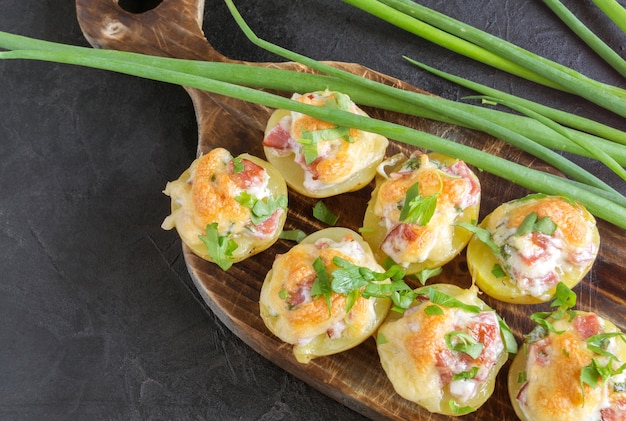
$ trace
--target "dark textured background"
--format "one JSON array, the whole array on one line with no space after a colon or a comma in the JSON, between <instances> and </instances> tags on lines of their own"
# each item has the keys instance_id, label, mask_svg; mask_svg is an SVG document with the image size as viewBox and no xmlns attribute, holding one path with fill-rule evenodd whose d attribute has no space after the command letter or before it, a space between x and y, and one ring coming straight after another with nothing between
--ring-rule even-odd
<instances>
[{"instance_id":1,"label":"dark textured background","mask_svg":"<svg viewBox=\"0 0 626 421\"><path fill-rule=\"evenodd\" d=\"M233 335L207 310L187 275L177 234L159 229L169 209L169 202L161 192L167 181L176 178L194 158L197 135L192 104L182 88L101 71L47 63L15 61L0 64L0 420L156 420L165 419L282 420L361 419L357 414L326 397L267 362ZM625 122L585 102L534 86L466 59L398 30L337 0L255 1L237 1L244 16L261 37L318 59L357 62L408 81L437 95L457 99L469 93L403 63L402 53L452 73L589 116L624 128ZM605 65L553 17L540 0L423 1L421 2L604 81L624 86L624 79ZM71 44L87 45L77 24L73 0L0 0L0 30ZM279 60L249 44L237 30L221 0L206 0L205 33L216 49L232 58L259 61ZM565 1L597 32L624 56L626 37L614 37L611 23L595 11L591 1Z\"/></svg>"}]
</instances>

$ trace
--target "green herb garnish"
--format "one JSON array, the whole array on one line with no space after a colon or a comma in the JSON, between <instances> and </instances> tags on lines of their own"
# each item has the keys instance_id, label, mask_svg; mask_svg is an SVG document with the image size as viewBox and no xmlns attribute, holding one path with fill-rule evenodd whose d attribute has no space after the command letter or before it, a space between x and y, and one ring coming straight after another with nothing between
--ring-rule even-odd
<instances>
[{"instance_id":1,"label":"green herb garnish","mask_svg":"<svg viewBox=\"0 0 626 421\"><path fill-rule=\"evenodd\" d=\"M454 400L450 400L449 402L449 406L453 413L457 415L465 415L476 411L476 408L475 408L468 406L459 406Z\"/></svg>"},{"instance_id":2,"label":"green herb garnish","mask_svg":"<svg viewBox=\"0 0 626 421\"><path fill-rule=\"evenodd\" d=\"M557 226L551 218L550 216L539 218L536 212L531 212L533 213L528 214L517 229L516 234L518 236L522 236L529 233L537 232L545 234L550 236L553 235L557 228Z\"/></svg>"},{"instance_id":3,"label":"green herb garnish","mask_svg":"<svg viewBox=\"0 0 626 421\"><path fill-rule=\"evenodd\" d=\"M318 257L313 263L313 267L317 275L317 276L313 283L311 290L311 295L314 297L318 297L322 296L325 300L328 308L330 318L331 314L331 296L332 290L331 285L330 278L322 259Z\"/></svg>"},{"instance_id":4,"label":"green herb garnish","mask_svg":"<svg viewBox=\"0 0 626 421\"><path fill-rule=\"evenodd\" d=\"M438 193L424 197L419 192L419 183L416 182L407 190L404 203L400 216L400 221L404 223L415 223L420 226L424 226L428 224L435 212L436 208Z\"/></svg>"},{"instance_id":5,"label":"green herb garnish","mask_svg":"<svg viewBox=\"0 0 626 421\"><path fill-rule=\"evenodd\" d=\"M245 166L241 157L235 157L233 160L233 174L236 174L241 172L244 171L245 167Z\"/></svg>"},{"instance_id":6,"label":"green herb garnish","mask_svg":"<svg viewBox=\"0 0 626 421\"><path fill-rule=\"evenodd\" d=\"M225 236L220 235L218 231L218 223L207 224L205 235L200 235L199 237L203 242L207 248L208 253L211 258L222 270L226 271L232 266L233 252L238 246L236 242L227 235Z\"/></svg>"},{"instance_id":7,"label":"green herb garnish","mask_svg":"<svg viewBox=\"0 0 626 421\"><path fill-rule=\"evenodd\" d=\"M506 271L502 268L500 264L496 263L493 267L491 272L494 276L496 278L502 278L508 276Z\"/></svg>"},{"instance_id":8,"label":"green herb garnish","mask_svg":"<svg viewBox=\"0 0 626 421\"><path fill-rule=\"evenodd\" d=\"M473 366L469 371L465 371L455 374L452 376L452 380L467 380L475 378L476 374L478 373L479 367L475 366Z\"/></svg>"},{"instance_id":9,"label":"green herb garnish","mask_svg":"<svg viewBox=\"0 0 626 421\"><path fill-rule=\"evenodd\" d=\"M490 231L476 225L465 222L457 222L452 225L461 227L466 229L471 232L483 243L490 248L493 254L497 256L501 254L501 248L493 241L492 236Z\"/></svg>"},{"instance_id":10,"label":"green herb garnish","mask_svg":"<svg viewBox=\"0 0 626 421\"><path fill-rule=\"evenodd\" d=\"M453 331L446 334L444 338L447 346L451 350L464 353L475 359L479 357L482 352L484 345L473 338L472 336L465 332L459 331Z\"/></svg>"},{"instance_id":11,"label":"green herb garnish","mask_svg":"<svg viewBox=\"0 0 626 421\"><path fill-rule=\"evenodd\" d=\"M279 236L280 239L282 239L299 243L305 238L306 238L307 234L301 230L297 229L292 229L294 230L283 230Z\"/></svg>"},{"instance_id":12,"label":"green herb garnish","mask_svg":"<svg viewBox=\"0 0 626 421\"><path fill-rule=\"evenodd\" d=\"M260 199L244 190L235 199L237 202L251 210L250 218L254 225L259 225L273 215L278 209L286 209L287 205L287 195L280 195L277 197L270 196L264 199Z\"/></svg>"},{"instance_id":13,"label":"green herb garnish","mask_svg":"<svg viewBox=\"0 0 626 421\"><path fill-rule=\"evenodd\" d=\"M339 216L330 211L321 200L314 205L313 210L313 216L320 221L328 225L333 226L338 222Z\"/></svg>"}]
</instances>

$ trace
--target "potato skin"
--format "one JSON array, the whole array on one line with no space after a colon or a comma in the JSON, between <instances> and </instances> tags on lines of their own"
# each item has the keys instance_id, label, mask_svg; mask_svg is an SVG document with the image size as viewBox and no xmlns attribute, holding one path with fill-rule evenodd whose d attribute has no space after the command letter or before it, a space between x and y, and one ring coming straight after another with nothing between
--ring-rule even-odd
<instances>
[{"instance_id":1,"label":"potato skin","mask_svg":"<svg viewBox=\"0 0 626 421\"><path fill-rule=\"evenodd\" d=\"M517 282L506 270L504 276L497 277L493 272L496 263L502 267L501 262L486 244L481 241L477 236L473 236L467 247L467 259L468 267L474 281L479 288L488 295L501 301L517 304L535 304L549 301L555 291L558 281L562 282L571 289L577 285L584 277L592 266L598 251L600 239L594 217L580 204L558 196L548 196L541 194L532 194L525 197L502 204L491 213L485 217L479 226L490 231L493 236L493 227L506 221L510 218L511 212L517 212L516 217L517 221L528 213L523 209L516 211L521 205L530 210L538 210L538 212L551 213L556 220L562 217L564 228L568 223L577 227L567 227L568 231L588 229L589 250L592 256L584 266L574 266L568 271L557 271L560 276L551 288L538 295L533 295L519 287ZM572 224L568 219L563 210L564 206L571 214Z\"/></svg>"},{"instance_id":2,"label":"potato skin","mask_svg":"<svg viewBox=\"0 0 626 421\"><path fill-rule=\"evenodd\" d=\"M381 187L387 183L388 179L379 174L376 178L376 185L366 210L363 223L363 237L371 246L377 258L381 262L385 261L389 256L380 248L388 233L381 216L377 215L375 211ZM461 226L453 226L451 240L448 246L444 250L437 253L433 253L425 260L412 262L406 266L407 274L414 274L426 269L432 269L440 267L454 259L466 246L473 235ZM475 203L465 208L456 218L454 222L472 223L478 219L480 207L480 194L479 192ZM461 161L436 153L426 154L430 161L437 161L447 167ZM399 170L408 158L400 156L398 161L390 168L389 173ZM472 172L470 176L479 187L478 179Z\"/></svg>"},{"instance_id":3,"label":"potato skin","mask_svg":"<svg viewBox=\"0 0 626 421\"><path fill-rule=\"evenodd\" d=\"M599 379L597 388L592 388L585 384L585 401L579 387L582 387L580 377L581 369L590 362L593 352L584 350L580 351L566 350L560 346L567 346L574 349L585 343L586 338L581 338L568 332L577 316L583 318L596 315L591 312L575 310L559 320L547 319L559 324L555 328L560 333L546 332L544 337L536 338L532 333L526 336L526 340L513 360L509 369L507 382L509 397L516 414L521 421L594 421L598 419L594 413L596 398L608 392L600 390L606 386L605 379ZM541 341L546 347L542 352L551 357L548 363L542 363L547 369L533 375L533 382L540 382L534 390L543 390L551 399L541 399L539 407L530 406L524 410L519 399L528 379L527 371L531 344ZM618 365L626 363L626 343L618 337L614 339L615 347L611 352L619 359L613 364ZM619 328L608 319L598 318L603 324L602 333L620 333ZM626 392L614 393L615 398L614 405L619 406L619 394L626 396ZM550 364L558 358L559 362L554 370L550 371ZM559 376L557 381L552 375ZM553 393L555 386L558 393ZM560 345L552 346L553 342ZM559 341L559 335L564 337Z\"/></svg>"},{"instance_id":4,"label":"potato skin","mask_svg":"<svg viewBox=\"0 0 626 421\"><path fill-rule=\"evenodd\" d=\"M377 165L383 160L389 140L383 136L368 133L366 147L368 151L366 155L356 154L349 154L344 158L351 161L356 170L345 180L334 183L328 183L315 189L309 188L305 185L305 172L300 163L296 162L293 153L286 154L278 153L274 148L264 145L264 152L267 160L278 169L285 179L289 187L304 196L316 198L325 198L361 189L370 183L375 178ZM292 115L290 110L278 109L273 112L266 125L265 136L284 118ZM336 165L332 160L326 160L329 167ZM365 112L357 108L357 113L366 116ZM358 140L362 142L366 140Z\"/></svg>"},{"instance_id":5,"label":"potato skin","mask_svg":"<svg viewBox=\"0 0 626 421\"><path fill-rule=\"evenodd\" d=\"M165 229L175 228L182 240L196 255L209 262L213 262L205 244L199 237L205 234L206 228L197 225L197 212L194 206L192 194L193 180L200 158L196 158L177 180L168 184L164 193L171 196L171 215L166 218L162 226ZM270 237L264 238L257 238L244 232L231 235L239 246L233 251L232 263L236 263L261 252L272 246L279 238L287 216L287 209L283 210L278 217L276 228ZM271 193L275 198L281 195L287 197L287 186L281 174L269 163L257 157L244 153L237 157L250 161L264 169L269 176L268 187Z\"/></svg>"},{"instance_id":6,"label":"potato skin","mask_svg":"<svg viewBox=\"0 0 626 421\"><path fill-rule=\"evenodd\" d=\"M352 262L358 265L367 267L380 273L385 270L376 263L369 247L356 232L346 228L333 227L318 231L308 236L300 243L284 254L277 257L272 268L267 274L260 292L260 314L267 328L277 337L287 343L293 344L293 353L299 363L307 363L315 358L338 353L353 348L369 338L375 331L389 311L391 300L375 298L359 298L351 311L350 317L355 310L360 317L347 324L340 337L330 337L327 333L327 322L332 318L340 321L346 319L346 300L343 294L331 293L332 310L330 315L324 297L318 297L299 307L291 309L286 304L286 299L281 296L281 291L288 289L290 282L298 283L304 276L312 276L310 267L315 257L326 259L331 256L321 251L314 251L307 256L312 247L318 240L329 240L339 242L348 237L356 241L363 250L366 257L363 262ZM289 260L300 259L299 255L305 258L304 265L294 261L289 267ZM332 269L326 264L329 273ZM341 256L349 260L349 256Z\"/></svg>"},{"instance_id":7,"label":"potato skin","mask_svg":"<svg viewBox=\"0 0 626 421\"><path fill-rule=\"evenodd\" d=\"M435 319L440 316L425 315L425 308L432 304L428 301L416 301L408 311L409 319L403 328L404 317L396 312L391 312L379 329L377 346L382 366L398 394L406 399L416 403L431 412L452 416L463 415L453 410L450 403L454 402L459 407L468 407L476 410L486 402L493 393L498 372L507 361L508 354L505 348L501 350L490 369L486 378L479 386L477 394L466 402L459 403L451 393L448 384L433 384L432 376L439 377L434 361L428 362L421 359L435 359L436 343L441 341L441 335L447 330L439 328L440 321ZM435 284L421 289L433 288L466 304L479 307L481 311L492 311L479 297L477 288L463 289L454 285L442 284ZM428 327L429 318L434 323L433 327Z\"/></svg>"}]
</instances>

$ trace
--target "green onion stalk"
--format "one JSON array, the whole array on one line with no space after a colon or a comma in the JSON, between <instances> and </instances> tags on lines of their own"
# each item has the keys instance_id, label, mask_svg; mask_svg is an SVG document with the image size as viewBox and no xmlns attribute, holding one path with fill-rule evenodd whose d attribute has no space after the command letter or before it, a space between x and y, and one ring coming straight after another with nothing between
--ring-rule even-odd
<instances>
[{"instance_id":1,"label":"green onion stalk","mask_svg":"<svg viewBox=\"0 0 626 421\"><path fill-rule=\"evenodd\" d=\"M563 22L607 63L626 78L626 61L588 28L570 11L558 0L544 0L544 2Z\"/></svg>"},{"instance_id":2,"label":"green onion stalk","mask_svg":"<svg viewBox=\"0 0 626 421\"><path fill-rule=\"evenodd\" d=\"M346 93L359 104L463 126L471 129L482 130L473 119L466 123L455 118L458 112L471 112L498 125L506 127L521 134L546 147L590 158L594 157L577 145L581 142L594 145L606 151L621 165L626 165L626 150L606 140L626 139L626 133L590 120L584 125L578 124L579 130L563 129L568 133L566 137L549 133L537 121L508 113L448 100L427 95L414 96L413 101L421 99L447 109L446 113L437 112L345 81L339 78L316 74L300 73L293 77L292 72L282 69L253 66L230 63L220 63L159 57L108 50L95 50L38 40L7 33L0 32L0 47L12 50L39 50L91 55L102 58L128 61L185 72L190 74L201 75L231 83L290 92L305 92L327 88ZM586 121L573 116L570 121ZM551 115L547 115L553 120L564 122ZM480 92L493 96L497 96L492 92ZM569 138L574 138L578 142L571 142Z\"/></svg>"},{"instance_id":3,"label":"green onion stalk","mask_svg":"<svg viewBox=\"0 0 626 421\"><path fill-rule=\"evenodd\" d=\"M81 54L39 51L0 52L1 58L24 58L71 64L112 71L163 82L176 84L275 108L287 109L305 114L337 125L351 127L382 135L410 145L434 151L451 156L462 156L466 162L492 174L531 190L548 194L565 195L579 201L596 216L620 227L626 229L626 206L609 199L601 191L564 178L523 166L480 150L397 124L357 115L353 113L305 104L274 94L243 86L191 74L128 61L106 59L88 54Z\"/></svg>"},{"instance_id":4,"label":"green onion stalk","mask_svg":"<svg viewBox=\"0 0 626 421\"><path fill-rule=\"evenodd\" d=\"M622 31L626 33L626 9L622 6L615 0L593 0L597 7L601 9Z\"/></svg>"},{"instance_id":5,"label":"green onion stalk","mask_svg":"<svg viewBox=\"0 0 626 421\"><path fill-rule=\"evenodd\" d=\"M442 78L481 94L505 100L525 107L561 124L586 133L595 134L596 138L589 137L581 138L577 132L569 131L567 137L575 137L577 141L581 141L593 146L604 150L615 157L625 148L618 145L626 145L626 133L620 130L587 118L540 104L487 86L434 68L411 58L405 57L407 61L418 67ZM570 151L579 155L583 154ZM612 142L603 142L609 140Z\"/></svg>"},{"instance_id":6,"label":"green onion stalk","mask_svg":"<svg viewBox=\"0 0 626 421\"><path fill-rule=\"evenodd\" d=\"M271 52L308 66L314 69L356 84L410 103L418 101L419 105L427 108L437 113L446 114L450 110L444 105L427 95L420 95L373 81L317 61L272 44L257 37L245 22L231 0L225 0L232 14L246 36L255 44ZM504 126L499 125L482 118L474 113L463 110L457 109L454 116L456 120L460 121L468 126L478 124L483 131L500 138L538 157L576 180L608 191L616 196L618 201L624 201L624 197L604 182L580 167L553 151Z\"/></svg>"},{"instance_id":7,"label":"green onion stalk","mask_svg":"<svg viewBox=\"0 0 626 421\"><path fill-rule=\"evenodd\" d=\"M406 30L406 16L412 17L415 27L423 21L431 25L492 52L534 72L539 75L551 81L563 90L573 93L623 117L626 117L626 90L593 80L566 66L561 65L524 49L502 39L492 35L450 17L408 0L343 0L343 1L388 21L395 25L401 23ZM391 10L386 9L385 15L380 12L383 5L388 6ZM483 61L480 55L475 58L479 61L489 65L488 61Z\"/></svg>"}]
</instances>

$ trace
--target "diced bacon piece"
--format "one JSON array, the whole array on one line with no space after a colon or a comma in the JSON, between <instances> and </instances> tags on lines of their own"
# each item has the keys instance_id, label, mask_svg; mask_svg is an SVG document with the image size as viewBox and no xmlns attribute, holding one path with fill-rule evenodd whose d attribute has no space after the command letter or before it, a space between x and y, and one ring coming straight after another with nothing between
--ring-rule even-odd
<instances>
[{"instance_id":1,"label":"diced bacon piece","mask_svg":"<svg viewBox=\"0 0 626 421\"><path fill-rule=\"evenodd\" d=\"M601 332L602 328L599 317L595 314L588 314L586 315L579 315L574 319L573 324L575 329L583 340L585 340L590 337L596 335Z\"/></svg>"},{"instance_id":2,"label":"diced bacon piece","mask_svg":"<svg viewBox=\"0 0 626 421\"><path fill-rule=\"evenodd\" d=\"M245 190L254 186L258 186L264 183L265 175L266 173L264 168L247 159L242 159L244 170L234 173L234 162L230 161L228 170L229 170L231 180L240 188Z\"/></svg>"},{"instance_id":3,"label":"diced bacon piece","mask_svg":"<svg viewBox=\"0 0 626 421\"><path fill-rule=\"evenodd\" d=\"M489 368L494 365L497 360L498 355L501 350L499 345L501 344L497 322L495 315L492 313L481 313L475 318L475 322L468 326L468 329L473 338L484 345L482 352L477 359L477 360L481 366L485 366Z\"/></svg>"},{"instance_id":4,"label":"diced bacon piece","mask_svg":"<svg viewBox=\"0 0 626 421\"><path fill-rule=\"evenodd\" d=\"M278 225L279 220L280 216L283 211L280 209L275 211L272 215L259 224L254 226L254 231L260 234L262 238L272 235L275 231Z\"/></svg>"},{"instance_id":5,"label":"diced bacon piece","mask_svg":"<svg viewBox=\"0 0 626 421\"><path fill-rule=\"evenodd\" d=\"M301 280L298 284L298 288L296 292L289 295L291 295L286 301L290 306L295 307L307 303L311 301L311 289L315 279L314 273L313 275Z\"/></svg>"},{"instance_id":6,"label":"diced bacon piece","mask_svg":"<svg viewBox=\"0 0 626 421\"><path fill-rule=\"evenodd\" d=\"M288 129L282 126L284 125L280 123L274 126L267 134L262 142L263 146L274 148L274 149L285 150L290 148L290 141L291 137Z\"/></svg>"},{"instance_id":7,"label":"diced bacon piece","mask_svg":"<svg viewBox=\"0 0 626 421\"><path fill-rule=\"evenodd\" d=\"M548 351L550 348L552 340L549 338L545 338L530 345L530 353L529 355L533 357L535 362L539 366L547 366L550 362L550 356Z\"/></svg>"},{"instance_id":8,"label":"diced bacon piece","mask_svg":"<svg viewBox=\"0 0 626 421\"><path fill-rule=\"evenodd\" d=\"M612 401L610 407L601 409L600 413L601 417L601 421L622 421L626 420L626 397L622 397L616 401Z\"/></svg>"},{"instance_id":9,"label":"diced bacon piece","mask_svg":"<svg viewBox=\"0 0 626 421\"><path fill-rule=\"evenodd\" d=\"M480 196L481 187L478 181L475 177L470 169L464 161L457 161L452 165L448 167L443 169L443 171L449 174L459 176L467 180L470 186L469 193L467 197L467 202L463 205L470 206L476 204Z\"/></svg>"},{"instance_id":10,"label":"diced bacon piece","mask_svg":"<svg viewBox=\"0 0 626 421\"><path fill-rule=\"evenodd\" d=\"M519 251L519 255L526 265L530 266L540 260L542 260L554 253L553 249L554 244L552 241L550 236L537 232L530 233L530 247L520 250Z\"/></svg>"}]
</instances>

